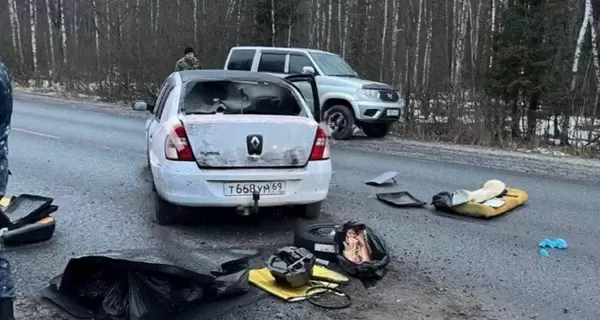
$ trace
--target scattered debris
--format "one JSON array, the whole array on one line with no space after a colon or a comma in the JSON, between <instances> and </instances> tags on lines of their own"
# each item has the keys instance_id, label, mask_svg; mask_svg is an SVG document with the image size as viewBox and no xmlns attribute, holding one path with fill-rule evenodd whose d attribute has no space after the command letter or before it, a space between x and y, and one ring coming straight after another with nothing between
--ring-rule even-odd
<instances>
[{"instance_id":1,"label":"scattered debris","mask_svg":"<svg viewBox=\"0 0 600 320\"><path fill-rule=\"evenodd\" d=\"M341 230L336 233L334 240L339 264L342 269L349 274L363 281L378 280L382 279L387 272L387 266L391 259L384 241L371 229L361 223L349 222L344 224Z\"/></svg>"},{"instance_id":2,"label":"scattered debris","mask_svg":"<svg viewBox=\"0 0 600 320\"><path fill-rule=\"evenodd\" d=\"M380 193L376 194L377 199L383 202L392 206L399 207L424 207L427 203L420 200L416 198L407 191L401 191L399 192Z\"/></svg>"},{"instance_id":3,"label":"scattered debris","mask_svg":"<svg viewBox=\"0 0 600 320\"><path fill-rule=\"evenodd\" d=\"M306 286L310 282L312 275L312 271L314 267L316 260L315 256L307 250L303 248L285 247L276 251L267 261L267 267L274 278L277 285L295 288Z\"/></svg>"},{"instance_id":4,"label":"scattered debris","mask_svg":"<svg viewBox=\"0 0 600 320\"><path fill-rule=\"evenodd\" d=\"M544 248L562 249L566 249L568 247L567 243L564 239L560 238L552 239L546 238L539 243L539 247Z\"/></svg>"},{"instance_id":5,"label":"scattered debris","mask_svg":"<svg viewBox=\"0 0 600 320\"><path fill-rule=\"evenodd\" d=\"M539 253L541 256L545 256L548 257L549 255L548 251L545 249L541 249L540 248Z\"/></svg>"},{"instance_id":6,"label":"scattered debris","mask_svg":"<svg viewBox=\"0 0 600 320\"><path fill-rule=\"evenodd\" d=\"M433 196L432 200L432 204L437 210L448 213L453 214L478 218L490 218L507 213L512 210L525 204L528 200L528 194L523 190L512 188L499 189L505 184L497 180L491 180L484 184L484 188L471 192L467 190L459 190L453 193L445 192L441 192Z\"/></svg>"},{"instance_id":7,"label":"scattered debris","mask_svg":"<svg viewBox=\"0 0 600 320\"><path fill-rule=\"evenodd\" d=\"M315 305L330 309L337 309L349 307L351 298L337 287L349 282L348 278L323 266L314 264L316 259L308 250L289 246L279 249L268 259L266 267L250 271L249 282L255 286L287 302L294 302L306 300ZM332 305L321 303L322 299L328 296L344 297L343 302ZM326 295L326 293L333 293L333 295Z\"/></svg>"},{"instance_id":8,"label":"scattered debris","mask_svg":"<svg viewBox=\"0 0 600 320\"><path fill-rule=\"evenodd\" d=\"M458 190L453 193L452 201L452 205L454 206L470 202L483 203L489 200L499 197L506 189L506 185L502 182L498 180L490 180L484 183L483 187L474 191L464 190Z\"/></svg>"},{"instance_id":9,"label":"scattered debris","mask_svg":"<svg viewBox=\"0 0 600 320\"><path fill-rule=\"evenodd\" d=\"M208 319L222 315L234 308L253 303L265 297L264 293L250 286L248 282L249 268L249 260L258 255L259 251L249 250L198 250L191 252L166 248L145 250L127 250L86 256L70 259L63 274L52 279L49 286L42 290L41 294L69 314L80 319L101 319L158 320L164 319L183 320Z\"/></svg>"},{"instance_id":10,"label":"scattered debris","mask_svg":"<svg viewBox=\"0 0 600 320\"><path fill-rule=\"evenodd\" d=\"M376 177L376 178L366 181L365 180L365 184L373 186L381 186L385 184L389 184L390 179L393 183L397 183L394 177L398 175L398 172L390 171L387 172L383 173Z\"/></svg>"},{"instance_id":11,"label":"scattered debris","mask_svg":"<svg viewBox=\"0 0 600 320\"><path fill-rule=\"evenodd\" d=\"M52 204L53 198L36 195L23 194L16 197L8 198L3 198L0 204L3 208L0 211L0 228L5 228L8 230L1 235L2 239L7 246L14 246L35 243L51 239L55 230L56 220L49 216L58 210L58 206Z\"/></svg>"}]
</instances>

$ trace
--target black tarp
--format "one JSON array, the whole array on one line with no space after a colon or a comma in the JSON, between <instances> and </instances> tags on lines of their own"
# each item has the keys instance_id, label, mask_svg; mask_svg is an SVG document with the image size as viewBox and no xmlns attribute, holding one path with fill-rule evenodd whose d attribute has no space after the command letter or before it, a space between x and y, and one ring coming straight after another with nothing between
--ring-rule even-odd
<instances>
[{"instance_id":1,"label":"black tarp","mask_svg":"<svg viewBox=\"0 0 600 320\"><path fill-rule=\"evenodd\" d=\"M203 306L209 307L215 304L228 308L240 305L240 301L251 303L263 297L253 291L248 281L249 275L249 260L260 253L254 250L183 250L179 248L163 248L161 249L127 250L84 256L71 259L62 274L51 281L50 286L42 291L42 295L49 299L72 315L80 318L112 320L206 319L209 317L195 317L189 311L196 308L200 314ZM232 301L229 306L225 300Z\"/></svg>"}]
</instances>

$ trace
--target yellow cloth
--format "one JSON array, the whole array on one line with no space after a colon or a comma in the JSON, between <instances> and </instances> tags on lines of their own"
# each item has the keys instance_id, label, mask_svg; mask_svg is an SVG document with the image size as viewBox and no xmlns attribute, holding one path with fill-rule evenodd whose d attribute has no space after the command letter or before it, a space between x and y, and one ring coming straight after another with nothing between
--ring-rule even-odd
<instances>
[{"instance_id":1,"label":"yellow cloth","mask_svg":"<svg viewBox=\"0 0 600 320\"><path fill-rule=\"evenodd\" d=\"M7 198L5 197L0 199L0 206L5 207L7 207L10 203L11 202L11 198Z\"/></svg>"},{"instance_id":2,"label":"yellow cloth","mask_svg":"<svg viewBox=\"0 0 600 320\"><path fill-rule=\"evenodd\" d=\"M289 302L301 301L306 299L307 294L306 294L310 287L309 285L297 288L292 288L280 286L276 284L274 279L267 267L259 269L254 269L250 271L249 282L253 285L277 297ZM337 281L348 282L348 278L336 272L319 265L315 265L313 269L313 276L335 280ZM321 285L333 288L337 287L339 285L325 282L313 281L314 285ZM319 290L312 290L309 295L313 295L322 292Z\"/></svg>"},{"instance_id":3,"label":"yellow cloth","mask_svg":"<svg viewBox=\"0 0 600 320\"><path fill-rule=\"evenodd\" d=\"M523 190L511 188L506 188L507 192L504 196L496 198L505 201L504 205L496 208L473 201L453 207L452 208L457 214L466 216L482 218L491 218L505 213L528 202L528 194Z\"/></svg>"}]
</instances>

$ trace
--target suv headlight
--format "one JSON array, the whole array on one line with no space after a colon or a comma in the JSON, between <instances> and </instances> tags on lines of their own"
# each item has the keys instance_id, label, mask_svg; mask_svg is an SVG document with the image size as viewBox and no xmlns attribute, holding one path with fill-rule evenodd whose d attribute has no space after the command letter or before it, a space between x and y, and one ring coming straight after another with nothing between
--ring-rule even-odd
<instances>
[{"instance_id":1,"label":"suv headlight","mask_svg":"<svg viewBox=\"0 0 600 320\"><path fill-rule=\"evenodd\" d=\"M377 90L369 89L360 89L359 88L358 93L372 99L376 99L379 97L379 93Z\"/></svg>"}]
</instances>

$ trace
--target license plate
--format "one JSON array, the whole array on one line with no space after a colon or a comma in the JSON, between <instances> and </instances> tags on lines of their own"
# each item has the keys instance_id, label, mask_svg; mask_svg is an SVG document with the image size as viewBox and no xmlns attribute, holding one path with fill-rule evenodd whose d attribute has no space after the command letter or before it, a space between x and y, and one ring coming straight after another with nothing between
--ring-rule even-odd
<instances>
[{"instance_id":1,"label":"license plate","mask_svg":"<svg viewBox=\"0 0 600 320\"><path fill-rule=\"evenodd\" d=\"M387 116L399 116L399 110L387 110L386 113Z\"/></svg>"},{"instance_id":2,"label":"license plate","mask_svg":"<svg viewBox=\"0 0 600 320\"><path fill-rule=\"evenodd\" d=\"M232 183L224 183L224 196L244 196L253 195L254 191L258 191L260 195L285 195L286 183L283 181L272 181L270 182L254 182Z\"/></svg>"}]
</instances>

